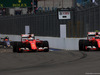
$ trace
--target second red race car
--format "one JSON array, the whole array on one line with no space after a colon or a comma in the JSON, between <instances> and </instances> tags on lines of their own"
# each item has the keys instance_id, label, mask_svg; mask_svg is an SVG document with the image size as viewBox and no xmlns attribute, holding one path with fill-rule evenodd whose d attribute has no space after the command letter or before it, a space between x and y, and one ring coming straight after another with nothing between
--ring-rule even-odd
<instances>
[{"instance_id":1,"label":"second red race car","mask_svg":"<svg viewBox=\"0 0 100 75\"><path fill-rule=\"evenodd\" d=\"M83 39L79 40L79 50L82 51L96 50L100 51L100 32L88 32L87 37L87 39Z\"/></svg>"},{"instance_id":2,"label":"second red race car","mask_svg":"<svg viewBox=\"0 0 100 75\"><path fill-rule=\"evenodd\" d=\"M35 37L34 34L22 34L21 37L21 42L14 42L13 47L13 52L16 52L20 53L24 51L40 51L49 52L49 45L48 41L44 41L37 39L35 41Z\"/></svg>"}]
</instances>

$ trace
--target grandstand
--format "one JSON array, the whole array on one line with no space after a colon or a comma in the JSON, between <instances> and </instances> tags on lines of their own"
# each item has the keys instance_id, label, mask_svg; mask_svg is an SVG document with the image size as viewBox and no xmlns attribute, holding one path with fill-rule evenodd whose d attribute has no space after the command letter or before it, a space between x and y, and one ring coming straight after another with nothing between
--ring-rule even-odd
<instances>
[{"instance_id":1,"label":"grandstand","mask_svg":"<svg viewBox=\"0 0 100 75\"><path fill-rule=\"evenodd\" d=\"M68 8L69 6L69 8L73 7L74 3L73 1L75 0L38 0L38 10L40 8L44 10L47 9L48 10L52 10L54 8Z\"/></svg>"}]
</instances>

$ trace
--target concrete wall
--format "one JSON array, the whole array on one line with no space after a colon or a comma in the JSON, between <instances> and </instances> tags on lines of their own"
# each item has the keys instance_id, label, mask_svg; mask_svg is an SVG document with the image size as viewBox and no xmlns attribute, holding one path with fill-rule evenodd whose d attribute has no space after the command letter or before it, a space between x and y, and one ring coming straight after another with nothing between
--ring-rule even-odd
<instances>
[{"instance_id":1,"label":"concrete wall","mask_svg":"<svg viewBox=\"0 0 100 75\"><path fill-rule=\"evenodd\" d=\"M0 34L0 38L4 38L4 37L8 36L10 41L21 41L21 36L17 35L5 35L7 34L3 35L5 34Z\"/></svg>"},{"instance_id":2,"label":"concrete wall","mask_svg":"<svg viewBox=\"0 0 100 75\"><path fill-rule=\"evenodd\" d=\"M52 48L62 49L69 50L79 50L79 40L82 39L87 39L85 38L64 38L50 37L35 37L41 40L48 40L49 42L49 46Z\"/></svg>"},{"instance_id":3,"label":"concrete wall","mask_svg":"<svg viewBox=\"0 0 100 75\"><path fill-rule=\"evenodd\" d=\"M37 36L34 38L42 40L47 40L49 43L50 48L64 49L67 50L79 50L79 46L78 43L79 45L79 40L82 39L86 39L84 38L64 38L50 37L41 37ZM21 36L17 35L6 35L0 34L0 37L3 37L8 36L10 40L15 41L21 41Z\"/></svg>"}]
</instances>

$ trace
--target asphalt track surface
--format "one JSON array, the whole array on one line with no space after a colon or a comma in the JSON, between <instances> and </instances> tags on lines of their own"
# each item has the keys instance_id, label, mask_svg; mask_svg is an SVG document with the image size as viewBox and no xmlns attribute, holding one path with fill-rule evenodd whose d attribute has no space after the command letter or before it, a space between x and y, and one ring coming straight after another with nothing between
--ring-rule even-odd
<instances>
[{"instance_id":1,"label":"asphalt track surface","mask_svg":"<svg viewBox=\"0 0 100 75\"><path fill-rule=\"evenodd\" d=\"M13 54L12 49L0 49L0 75L100 75L100 51L96 51L82 52L74 50L72 51L60 50L56 50L48 52L32 52L18 53L14 53Z\"/></svg>"}]
</instances>

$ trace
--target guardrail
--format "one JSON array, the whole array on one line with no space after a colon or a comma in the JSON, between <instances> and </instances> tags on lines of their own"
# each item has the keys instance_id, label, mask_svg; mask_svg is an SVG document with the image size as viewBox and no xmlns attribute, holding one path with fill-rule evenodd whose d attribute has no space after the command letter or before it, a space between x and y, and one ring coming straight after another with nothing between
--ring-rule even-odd
<instances>
[{"instance_id":1,"label":"guardrail","mask_svg":"<svg viewBox=\"0 0 100 75\"><path fill-rule=\"evenodd\" d=\"M42 40L47 40L49 43L50 48L64 49L67 50L79 50L79 45L78 44L80 39L86 39L84 38L65 38L51 37L43 37L37 36L34 38ZM11 41L21 41L21 36L19 35L6 35L0 34L0 37L3 37L8 36Z\"/></svg>"}]
</instances>

